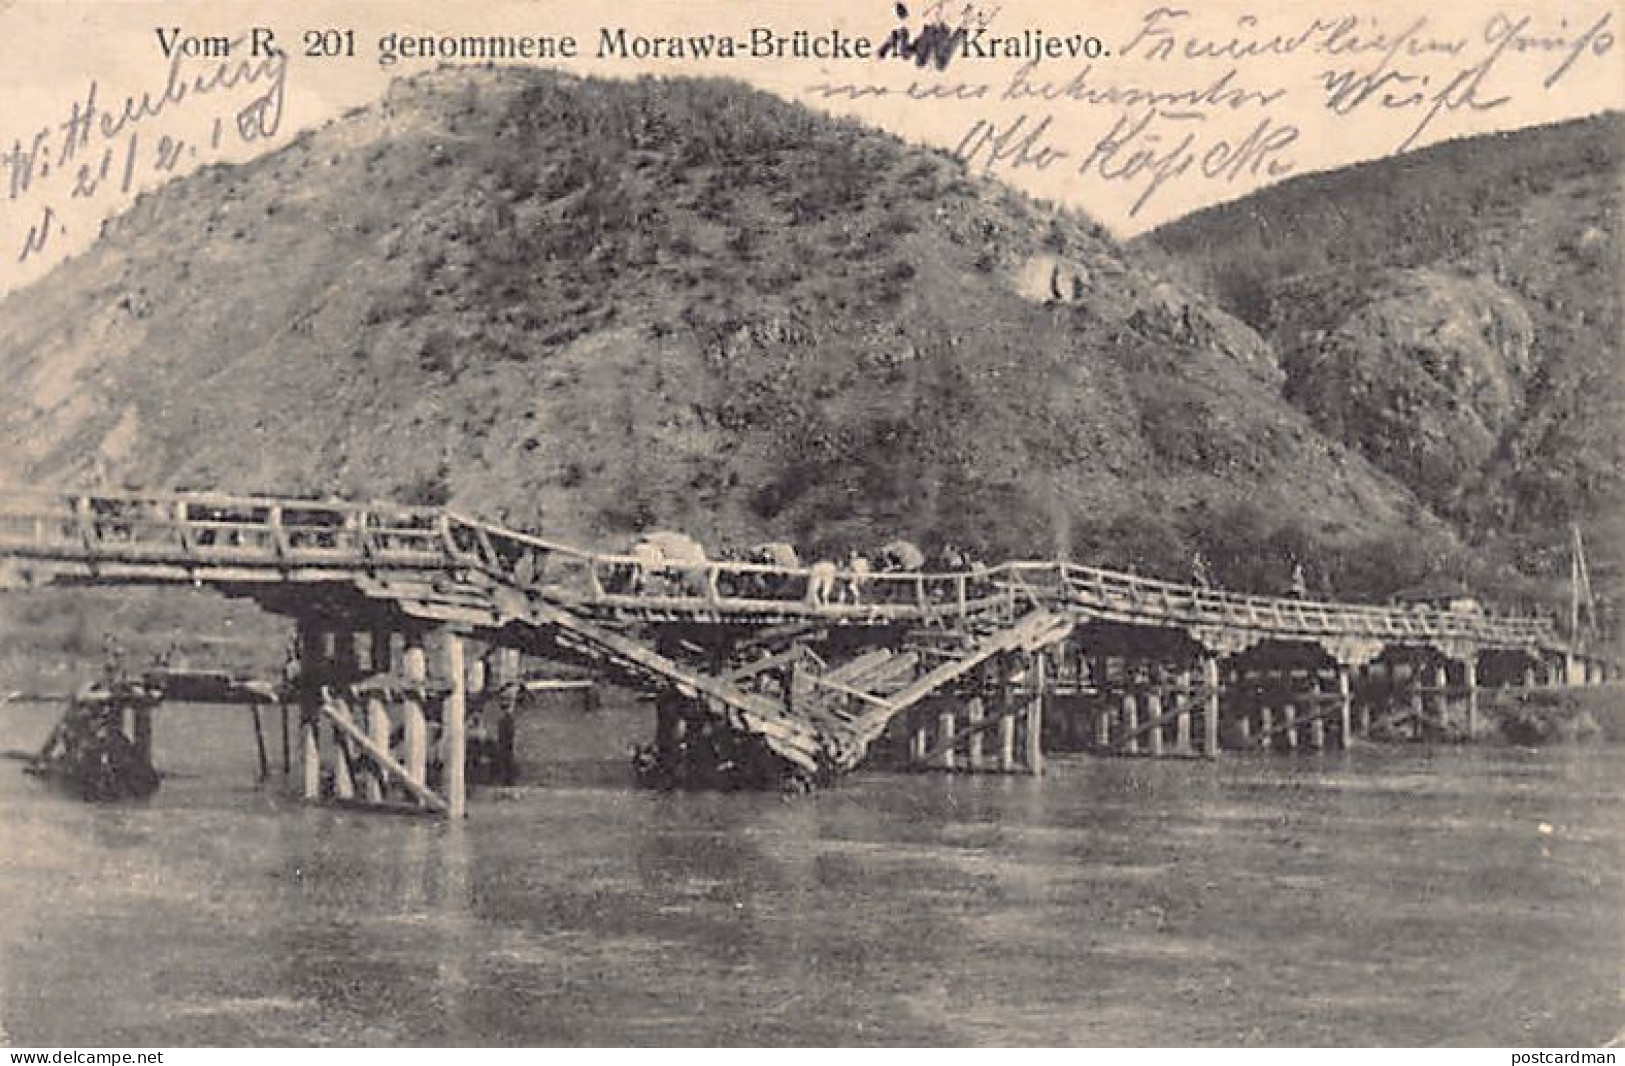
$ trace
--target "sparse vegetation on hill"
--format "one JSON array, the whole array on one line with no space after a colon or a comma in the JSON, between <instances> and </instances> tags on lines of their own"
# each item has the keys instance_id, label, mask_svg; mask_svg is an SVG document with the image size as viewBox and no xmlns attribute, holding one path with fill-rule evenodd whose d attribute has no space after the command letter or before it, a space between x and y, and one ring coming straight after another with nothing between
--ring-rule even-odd
<instances>
[{"instance_id":1,"label":"sparse vegetation on hill","mask_svg":"<svg viewBox=\"0 0 1625 1066\"><path fill-rule=\"evenodd\" d=\"M1625 365L1621 361L1621 229L1622 117L1611 114L1560 125L1460 140L1398 157L1293 180L1169 224L1142 241L1262 334L1280 356L1286 396L1328 436L1347 444L1406 484L1486 559L1556 583L1567 577L1567 526L1572 520L1586 529L1598 569L1619 574L1625 530Z\"/></svg>"}]
</instances>

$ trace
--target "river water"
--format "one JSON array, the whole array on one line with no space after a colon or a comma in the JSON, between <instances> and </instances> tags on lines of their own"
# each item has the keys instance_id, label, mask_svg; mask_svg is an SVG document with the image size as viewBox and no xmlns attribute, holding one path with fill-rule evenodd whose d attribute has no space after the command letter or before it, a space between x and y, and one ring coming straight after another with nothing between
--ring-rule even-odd
<instances>
[{"instance_id":1,"label":"river water","mask_svg":"<svg viewBox=\"0 0 1625 1066\"><path fill-rule=\"evenodd\" d=\"M1217 763L1052 757L1044 779L861 773L816 796L656 794L630 788L625 749L650 731L646 705L532 712L521 726L522 786L476 795L467 824L303 807L276 787L255 787L252 734L244 708L166 707L158 712L158 762L171 775L149 803L86 806L0 763L0 1040L23 1045L582 1044L1589 1045L1613 1039L1625 1018L1625 787L1620 748L1378 747L1321 755L1228 755ZM56 711L13 704L0 710L0 749L30 749L42 740Z\"/></svg>"}]
</instances>

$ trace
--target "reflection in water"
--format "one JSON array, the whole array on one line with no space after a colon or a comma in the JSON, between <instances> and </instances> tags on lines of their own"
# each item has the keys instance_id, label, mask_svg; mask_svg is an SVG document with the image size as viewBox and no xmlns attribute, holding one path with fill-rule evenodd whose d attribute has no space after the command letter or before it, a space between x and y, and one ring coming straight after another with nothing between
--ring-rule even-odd
<instances>
[{"instance_id":1,"label":"reflection in water","mask_svg":"<svg viewBox=\"0 0 1625 1066\"><path fill-rule=\"evenodd\" d=\"M522 727L523 785L478 796L466 825L311 808L254 786L254 755L234 715L187 707L160 712L158 760L174 774L146 805L86 807L0 764L0 1039L32 1044L1239 1044L1591 1044L1611 1038L1617 1027L1625 837L1616 749L1371 749L1318 756L1231 756L1218 763L1054 758L1047 778L863 774L817 796L651 794L630 789L625 749L646 731L639 707L535 715ZM49 709L8 707L0 722L0 748L27 748L49 727Z\"/></svg>"}]
</instances>

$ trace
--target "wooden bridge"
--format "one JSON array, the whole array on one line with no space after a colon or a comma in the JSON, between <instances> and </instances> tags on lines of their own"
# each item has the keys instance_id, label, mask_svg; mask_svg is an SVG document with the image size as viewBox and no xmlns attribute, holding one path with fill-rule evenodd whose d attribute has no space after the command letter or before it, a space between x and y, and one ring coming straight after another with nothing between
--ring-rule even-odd
<instances>
[{"instance_id":1,"label":"wooden bridge","mask_svg":"<svg viewBox=\"0 0 1625 1066\"><path fill-rule=\"evenodd\" d=\"M1475 728L1478 685L1602 681L1608 665L1577 654L1546 620L1468 612L1246 596L1058 562L1015 562L952 573L836 573L735 562L661 562L569 546L441 509L206 494L80 494L0 492L0 573L11 586L51 583L206 585L296 620L298 661L288 680L300 708L305 795L463 814L469 718L488 733L510 711L520 655L575 662L658 697L653 765L660 780L735 785L822 781L872 758L915 767L1039 772L1045 746L1119 754L1215 755L1225 746L1318 747L1366 732L1417 735Z\"/></svg>"}]
</instances>

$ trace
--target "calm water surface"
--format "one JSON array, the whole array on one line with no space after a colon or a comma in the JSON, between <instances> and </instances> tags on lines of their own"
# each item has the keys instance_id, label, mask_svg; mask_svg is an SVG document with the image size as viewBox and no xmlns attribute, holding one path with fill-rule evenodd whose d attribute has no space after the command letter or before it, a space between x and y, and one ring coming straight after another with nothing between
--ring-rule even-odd
<instances>
[{"instance_id":1,"label":"calm water surface","mask_svg":"<svg viewBox=\"0 0 1625 1066\"><path fill-rule=\"evenodd\" d=\"M648 731L643 707L533 713L519 732L527 784L477 796L467 825L307 808L253 782L253 741L244 709L166 708L158 712L158 762L173 775L149 804L89 807L0 764L0 1040L29 1045L385 1044L1598 1044L1621 1031L1625 947L1625 787L1618 748L1377 748L1315 756L1232 755L1215 764L1054 757L1045 779L863 773L816 797L651 794L629 788L624 749ZM14 705L0 709L0 748L32 748L44 738L55 711Z\"/></svg>"}]
</instances>

